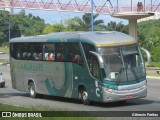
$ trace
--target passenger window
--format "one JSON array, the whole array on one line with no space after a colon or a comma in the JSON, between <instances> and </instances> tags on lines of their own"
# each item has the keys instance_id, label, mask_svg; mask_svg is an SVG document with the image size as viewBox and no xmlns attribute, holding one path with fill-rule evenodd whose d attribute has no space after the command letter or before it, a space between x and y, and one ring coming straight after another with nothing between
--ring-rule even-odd
<instances>
[{"instance_id":1,"label":"passenger window","mask_svg":"<svg viewBox=\"0 0 160 120\"><path fill-rule=\"evenodd\" d=\"M11 43L10 48L11 57L13 57L15 59L20 59L20 52L18 51L20 51L17 43Z\"/></svg>"},{"instance_id":2,"label":"passenger window","mask_svg":"<svg viewBox=\"0 0 160 120\"><path fill-rule=\"evenodd\" d=\"M45 44L44 51L44 60L51 61L55 61L55 44Z\"/></svg>"},{"instance_id":3,"label":"passenger window","mask_svg":"<svg viewBox=\"0 0 160 120\"><path fill-rule=\"evenodd\" d=\"M69 43L68 46L68 60L69 62L73 62L81 65L83 64L83 61L81 52L80 48L79 43Z\"/></svg>"},{"instance_id":4,"label":"passenger window","mask_svg":"<svg viewBox=\"0 0 160 120\"><path fill-rule=\"evenodd\" d=\"M21 44L19 43L12 43L10 47L11 58L12 57L15 59L21 59Z\"/></svg>"},{"instance_id":5,"label":"passenger window","mask_svg":"<svg viewBox=\"0 0 160 120\"><path fill-rule=\"evenodd\" d=\"M57 43L56 46L56 54L55 55L56 61L60 62L65 61L65 43Z\"/></svg>"},{"instance_id":6,"label":"passenger window","mask_svg":"<svg viewBox=\"0 0 160 120\"><path fill-rule=\"evenodd\" d=\"M28 51L28 59L39 60L43 60L43 44L37 43L33 43L35 44L30 44L31 47L32 45L32 49L29 53Z\"/></svg>"},{"instance_id":7,"label":"passenger window","mask_svg":"<svg viewBox=\"0 0 160 120\"><path fill-rule=\"evenodd\" d=\"M22 46L21 53L22 51L22 60L27 60L28 58L28 53L29 45L27 43L23 43Z\"/></svg>"}]
</instances>

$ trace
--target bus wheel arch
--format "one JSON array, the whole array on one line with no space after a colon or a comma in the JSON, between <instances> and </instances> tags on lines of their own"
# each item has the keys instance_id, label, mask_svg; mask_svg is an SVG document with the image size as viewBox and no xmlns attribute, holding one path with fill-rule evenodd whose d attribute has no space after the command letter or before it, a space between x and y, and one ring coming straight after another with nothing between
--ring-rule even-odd
<instances>
[{"instance_id":1,"label":"bus wheel arch","mask_svg":"<svg viewBox=\"0 0 160 120\"><path fill-rule=\"evenodd\" d=\"M79 97L82 101L83 104L88 105L89 103L88 97L88 93L84 85L80 85L78 88L78 93Z\"/></svg>"},{"instance_id":2,"label":"bus wheel arch","mask_svg":"<svg viewBox=\"0 0 160 120\"><path fill-rule=\"evenodd\" d=\"M29 80L28 83L28 88L30 96L30 97L34 98L38 97L38 92L37 94L35 84L33 80Z\"/></svg>"}]
</instances>

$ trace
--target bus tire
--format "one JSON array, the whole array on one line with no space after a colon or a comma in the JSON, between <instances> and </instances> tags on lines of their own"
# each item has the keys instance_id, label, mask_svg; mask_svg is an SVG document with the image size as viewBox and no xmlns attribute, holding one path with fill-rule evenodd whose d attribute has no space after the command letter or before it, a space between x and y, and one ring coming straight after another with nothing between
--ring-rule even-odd
<instances>
[{"instance_id":1,"label":"bus tire","mask_svg":"<svg viewBox=\"0 0 160 120\"><path fill-rule=\"evenodd\" d=\"M5 87L5 83L1 84L0 83L0 88L1 88Z\"/></svg>"},{"instance_id":2,"label":"bus tire","mask_svg":"<svg viewBox=\"0 0 160 120\"><path fill-rule=\"evenodd\" d=\"M81 89L83 90L80 90L79 94L83 104L86 105L90 104L89 103L88 97L88 93L85 89Z\"/></svg>"},{"instance_id":3,"label":"bus tire","mask_svg":"<svg viewBox=\"0 0 160 120\"><path fill-rule=\"evenodd\" d=\"M34 98L38 97L38 94L36 93L35 86L33 82L30 82L29 85L29 89L30 97Z\"/></svg>"}]
</instances>

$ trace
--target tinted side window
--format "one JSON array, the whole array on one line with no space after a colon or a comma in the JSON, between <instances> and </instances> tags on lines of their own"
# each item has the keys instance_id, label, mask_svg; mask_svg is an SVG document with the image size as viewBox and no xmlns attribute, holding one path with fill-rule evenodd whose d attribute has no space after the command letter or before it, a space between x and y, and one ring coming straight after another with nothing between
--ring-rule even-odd
<instances>
[{"instance_id":1,"label":"tinted side window","mask_svg":"<svg viewBox=\"0 0 160 120\"><path fill-rule=\"evenodd\" d=\"M31 43L27 45L29 45L28 48L29 52L28 50L28 59L37 60L43 60L43 44L41 43L33 43L31 44ZM30 49L31 46L31 51Z\"/></svg>"},{"instance_id":2,"label":"tinted side window","mask_svg":"<svg viewBox=\"0 0 160 120\"><path fill-rule=\"evenodd\" d=\"M89 51L96 51L95 46L87 43L82 43L82 44L86 57L88 57L89 53Z\"/></svg>"},{"instance_id":3,"label":"tinted side window","mask_svg":"<svg viewBox=\"0 0 160 120\"><path fill-rule=\"evenodd\" d=\"M22 43L21 49L20 53L21 51L21 59L23 60L27 60L31 51L31 46L27 43Z\"/></svg>"},{"instance_id":4,"label":"tinted side window","mask_svg":"<svg viewBox=\"0 0 160 120\"><path fill-rule=\"evenodd\" d=\"M61 62L65 61L65 47L66 43L56 43L55 52L56 50L55 57L56 61Z\"/></svg>"},{"instance_id":5,"label":"tinted side window","mask_svg":"<svg viewBox=\"0 0 160 120\"><path fill-rule=\"evenodd\" d=\"M91 61L90 57L92 57L89 55L92 55L88 52L91 51L96 51L95 46L87 43L82 43L82 44L85 54L89 68L90 70L91 68Z\"/></svg>"},{"instance_id":6,"label":"tinted side window","mask_svg":"<svg viewBox=\"0 0 160 120\"><path fill-rule=\"evenodd\" d=\"M43 44L39 43L13 43L12 45L11 43L10 49L11 57L12 57L19 60L42 60L43 54Z\"/></svg>"},{"instance_id":7,"label":"tinted side window","mask_svg":"<svg viewBox=\"0 0 160 120\"><path fill-rule=\"evenodd\" d=\"M79 64L81 64L82 66L83 62L82 56L80 48L79 43L68 43L68 51L67 56L68 54L67 58L69 62L73 62Z\"/></svg>"},{"instance_id":8,"label":"tinted side window","mask_svg":"<svg viewBox=\"0 0 160 120\"><path fill-rule=\"evenodd\" d=\"M44 49L43 53L44 51L44 56L43 60L54 61L55 61L55 44L51 43L46 43L48 44L45 44Z\"/></svg>"},{"instance_id":9,"label":"tinted side window","mask_svg":"<svg viewBox=\"0 0 160 120\"><path fill-rule=\"evenodd\" d=\"M18 43L11 43L10 47L10 51L11 57L13 57L15 59L20 59L21 54L20 50L21 52L21 45Z\"/></svg>"},{"instance_id":10,"label":"tinted side window","mask_svg":"<svg viewBox=\"0 0 160 120\"><path fill-rule=\"evenodd\" d=\"M92 54L90 58L89 57L90 65L90 71L91 73L96 79L101 80L101 76L99 63L97 57L93 56Z\"/></svg>"}]
</instances>

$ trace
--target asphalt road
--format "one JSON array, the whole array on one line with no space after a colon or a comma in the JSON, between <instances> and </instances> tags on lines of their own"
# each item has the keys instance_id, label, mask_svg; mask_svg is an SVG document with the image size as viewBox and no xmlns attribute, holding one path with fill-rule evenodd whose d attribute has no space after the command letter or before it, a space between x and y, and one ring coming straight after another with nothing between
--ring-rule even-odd
<instances>
[{"instance_id":1,"label":"asphalt road","mask_svg":"<svg viewBox=\"0 0 160 120\"><path fill-rule=\"evenodd\" d=\"M160 78L148 78L148 94L146 98L141 99L129 100L125 103L100 103L93 103L90 105L89 106L81 104L81 102L77 100L62 98L53 97L49 96L45 96L42 98L35 98L37 99L30 98L28 93L21 92L17 90L13 89L12 90L10 75L10 67L8 66L0 65L0 72L4 72L3 73L6 78L6 87L4 88L0 88L0 103L3 103L17 105L31 107L29 106L36 107L42 107L47 109L48 108L54 109L55 108L61 110L81 111L160 111Z\"/></svg>"}]
</instances>

